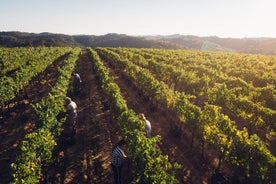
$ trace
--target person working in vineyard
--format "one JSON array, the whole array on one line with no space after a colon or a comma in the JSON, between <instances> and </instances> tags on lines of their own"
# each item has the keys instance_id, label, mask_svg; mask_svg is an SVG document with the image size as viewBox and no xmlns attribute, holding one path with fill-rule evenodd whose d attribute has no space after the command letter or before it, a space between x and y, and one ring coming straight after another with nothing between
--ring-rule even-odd
<instances>
[{"instance_id":1,"label":"person working in vineyard","mask_svg":"<svg viewBox=\"0 0 276 184\"><path fill-rule=\"evenodd\" d=\"M140 113L140 118L145 122L145 126L146 136L149 138L151 138L151 125L150 121L146 119L145 115L142 113Z\"/></svg>"},{"instance_id":2,"label":"person working in vineyard","mask_svg":"<svg viewBox=\"0 0 276 184\"><path fill-rule=\"evenodd\" d=\"M80 75L77 73L72 73L73 78L74 76L73 80L73 84L74 90L75 92L79 92L81 88L81 85L82 81Z\"/></svg>"},{"instance_id":3,"label":"person working in vineyard","mask_svg":"<svg viewBox=\"0 0 276 184\"><path fill-rule=\"evenodd\" d=\"M122 148L126 143L124 139L122 139L115 145L112 151L112 159L111 164L114 174L114 178L115 184L120 184L121 182L121 171L123 163L123 159L127 157Z\"/></svg>"},{"instance_id":4,"label":"person working in vineyard","mask_svg":"<svg viewBox=\"0 0 276 184\"><path fill-rule=\"evenodd\" d=\"M76 133L76 128L77 112L77 106L75 102L73 101L72 100L70 97L66 97L65 99L65 103L68 116L68 120L67 118L68 123L70 123L72 127L72 136L73 138Z\"/></svg>"}]
</instances>

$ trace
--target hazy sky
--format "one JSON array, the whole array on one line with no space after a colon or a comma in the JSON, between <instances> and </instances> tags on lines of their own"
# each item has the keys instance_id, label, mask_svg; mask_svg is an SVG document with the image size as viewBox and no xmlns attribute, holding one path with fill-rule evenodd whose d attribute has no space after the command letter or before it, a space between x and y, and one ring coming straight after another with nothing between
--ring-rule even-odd
<instances>
[{"instance_id":1,"label":"hazy sky","mask_svg":"<svg viewBox=\"0 0 276 184\"><path fill-rule=\"evenodd\" d=\"M76 34L103 35L109 33L118 33L132 35L165 35L176 34L206 36L233 37L237 38L250 37L276 37L276 0L0 0L0 31L18 31L38 33L43 32L62 33L71 35Z\"/></svg>"}]
</instances>

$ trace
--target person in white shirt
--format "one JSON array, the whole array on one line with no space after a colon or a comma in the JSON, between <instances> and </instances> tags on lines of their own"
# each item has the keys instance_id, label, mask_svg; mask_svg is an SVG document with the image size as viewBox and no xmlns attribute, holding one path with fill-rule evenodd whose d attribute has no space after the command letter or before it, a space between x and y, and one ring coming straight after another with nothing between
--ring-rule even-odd
<instances>
[{"instance_id":1,"label":"person in white shirt","mask_svg":"<svg viewBox=\"0 0 276 184\"><path fill-rule=\"evenodd\" d=\"M77 112L77 106L75 102L73 101L72 100L70 97L66 97L65 99L65 103L68 116L68 121L71 125L72 126L73 136L74 136L76 132L76 128Z\"/></svg>"},{"instance_id":2,"label":"person in white shirt","mask_svg":"<svg viewBox=\"0 0 276 184\"><path fill-rule=\"evenodd\" d=\"M145 124L145 128L146 136L149 138L151 138L151 125L150 121L146 119L145 115L142 113L140 113L140 117L143 121L144 119Z\"/></svg>"}]
</instances>

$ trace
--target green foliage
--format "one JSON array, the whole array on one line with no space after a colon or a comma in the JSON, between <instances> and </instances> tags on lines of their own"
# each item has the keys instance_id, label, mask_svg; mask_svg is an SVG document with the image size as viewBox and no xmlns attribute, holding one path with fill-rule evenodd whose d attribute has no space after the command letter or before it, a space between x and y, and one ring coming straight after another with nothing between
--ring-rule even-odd
<instances>
[{"instance_id":1,"label":"green foliage","mask_svg":"<svg viewBox=\"0 0 276 184\"><path fill-rule=\"evenodd\" d=\"M68 58L64 67L60 69L60 75L55 86L52 90L47 99L42 100L41 102L36 104L32 104L38 116L38 119L36 123L36 131L33 132L26 135L20 146L20 151L16 158L15 162L11 164L12 169L13 183L17 184L18 183L39 183L42 176L42 165L48 165L52 160L52 152L56 144L55 140L58 135L60 135L60 128L63 122L62 118L59 122L56 117L60 112L64 111L63 103L69 84L72 71L73 72L80 48L75 48L71 54Z\"/></svg>"},{"instance_id":2,"label":"green foliage","mask_svg":"<svg viewBox=\"0 0 276 184\"><path fill-rule=\"evenodd\" d=\"M206 141L213 146L218 153L220 158L236 169L238 175L244 177L249 177L258 183L275 183L275 165L275 158L266 147L257 135L249 136L247 130L238 130L235 122L230 120L229 117L221 112L227 110L231 116L237 116L256 126L266 127L268 132L272 131L275 123L275 110L264 107L260 103L252 102L250 96L244 96L254 89L251 84L247 84L250 77L257 76L246 69L248 76L241 77L241 73L233 70L228 71L224 64L217 59L217 63L210 62L211 54L203 52L198 52L192 53L196 58L188 57L191 55L181 55L183 51L158 50L142 49L126 49L130 52L138 53L156 61L153 62L150 60L148 65L143 64L147 69L136 65L137 61L130 61L120 57L116 52L121 53L121 49L111 48L106 49L98 47L97 51L108 61L112 63L133 81L133 82L143 93L156 100L161 104L166 104L169 109L176 113L178 118L182 122L200 138ZM173 72L172 67L162 64L157 63L163 61L170 65L172 63L183 69L184 75L188 77L183 84L189 93L206 100L200 103L195 99L197 104L201 105L199 108L192 103L194 101L193 97L182 92L175 91L167 86L171 82L174 76L168 73ZM176 53L189 60L184 59L184 63L192 64L188 66L180 64L182 58L177 58L180 62L176 62L172 59L163 57L165 53L170 56ZM222 73L219 74L205 67L201 68L202 63L223 70L225 74L235 73L235 77L229 77ZM205 72L210 77L204 77L202 80L195 77L202 77ZM196 61L202 56L205 60ZM133 55L124 52L124 55L129 56ZM171 81L165 84L164 80ZM208 102L216 105L211 105L206 102ZM236 57L228 56L232 59ZM169 74L172 78L167 78ZM267 83L271 83L270 78ZM192 58L193 62L188 61ZM150 58L149 54L153 55Z\"/></svg>"},{"instance_id":3,"label":"green foliage","mask_svg":"<svg viewBox=\"0 0 276 184\"><path fill-rule=\"evenodd\" d=\"M38 48L30 47L24 48L0 48L0 52L4 68L0 72L0 76L5 75L0 78L0 105L3 106L7 105L11 100L15 98L15 97L24 86L28 85L29 81L30 81L37 76L42 72L52 63L58 58L64 55L73 49L69 47L36 47Z\"/></svg>"},{"instance_id":4,"label":"green foliage","mask_svg":"<svg viewBox=\"0 0 276 184\"><path fill-rule=\"evenodd\" d=\"M14 180L13 183L39 183L40 178L42 175L42 169L41 171L42 162L50 162L52 158L52 151L56 143L50 131L46 129L41 129L37 132L35 132L28 134L27 134L20 147L21 152L19 156L18 154L17 160L17 164L13 163L11 166L14 174L13 175Z\"/></svg>"},{"instance_id":5,"label":"green foliage","mask_svg":"<svg viewBox=\"0 0 276 184\"><path fill-rule=\"evenodd\" d=\"M178 183L174 175L173 170L179 168L180 166L176 164L172 165L169 161L167 156L162 154L158 148L156 144L162 139L158 136L150 139L146 138L144 130L144 124L135 113L133 110L127 108L127 105L121 94L120 89L117 84L113 82L112 78L108 77L108 72L100 60L97 54L93 49L88 49L94 62L95 70L102 84L102 88L104 92L108 95L110 104L112 108L117 115L118 121L120 124L127 141L128 145L128 152L132 160L136 174L136 183ZM122 62L118 67L123 67L127 66L127 63ZM114 58L120 59L115 54Z\"/></svg>"}]
</instances>

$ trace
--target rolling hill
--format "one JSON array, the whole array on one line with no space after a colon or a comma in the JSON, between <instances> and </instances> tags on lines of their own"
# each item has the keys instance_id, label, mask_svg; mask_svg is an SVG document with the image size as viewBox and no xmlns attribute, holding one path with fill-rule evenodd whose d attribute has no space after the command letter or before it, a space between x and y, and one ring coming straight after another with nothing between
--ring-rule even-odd
<instances>
[{"instance_id":1,"label":"rolling hill","mask_svg":"<svg viewBox=\"0 0 276 184\"><path fill-rule=\"evenodd\" d=\"M187 49L219 51L230 52L235 52L257 54L276 55L276 38L220 38L215 36L207 37L202 37L187 35L182 35L154 36L131 36L129 35L112 33L100 36L90 35L71 35L48 33L46 32L37 34L33 33L19 32L0 32L0 46L5 47L32 46L71 46L96 47L122 47L145 48L154 48L177 49Z\"/></svg>"}]
</instances>

